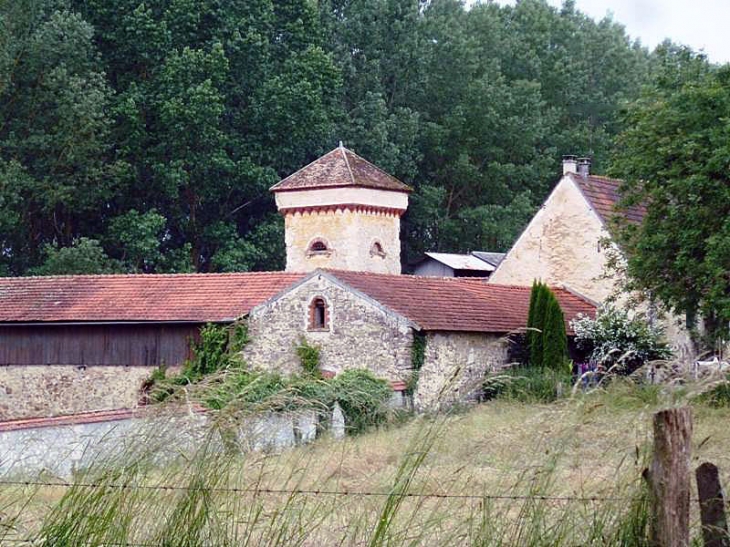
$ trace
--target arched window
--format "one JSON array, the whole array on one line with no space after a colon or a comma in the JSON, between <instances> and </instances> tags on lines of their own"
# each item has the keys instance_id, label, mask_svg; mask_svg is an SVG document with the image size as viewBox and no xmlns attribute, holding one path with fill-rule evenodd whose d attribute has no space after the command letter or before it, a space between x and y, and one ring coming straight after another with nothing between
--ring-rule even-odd
<instances>
[{"instance_id":1,"label":"arched window","mask_svg":"<svg viewBox=\"0 0 730 547\"><path fill-rule=\"evenodd\" d=\"M310 243L307 254L311 256L312 255L318 255L327 254L331 252L329 247L327 243L322 239L315 239Z\"/></svg>"},{"instance_id":2,"label":"arched window","mask_svg":"<svg viewBox=\"0 0 730 547\"><path fill-rule=\"evenodd\" d=\"M328 329L328 323L329 319L328 314L327 305L324 299L320 297L317 297L312 300L309 311L309 330L324 330Z\"/></svg>"},{"instance_id":3,"label":"arched window","mask_svg":"<svg viewBox=\"0 0 730 547\"><path fill-rule=\"evenodd\" d=\"M379 241L375 241L371 246L370 253L371 257L375 257L376 256L381 258L385 258L386 254L381 243Z\"/></svg>"}]
</instances>

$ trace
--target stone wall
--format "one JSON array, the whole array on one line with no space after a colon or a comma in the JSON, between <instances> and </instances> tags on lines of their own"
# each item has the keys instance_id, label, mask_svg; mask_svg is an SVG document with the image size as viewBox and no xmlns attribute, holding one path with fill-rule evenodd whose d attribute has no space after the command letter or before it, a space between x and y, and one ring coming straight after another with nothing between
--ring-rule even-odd
<instances>
[{"instance_id":1,"label":"stone wall","mask_svg":"<svg viewBox=\"0 0 730 547\"><path fill-rule=\"evenodd\" d=\"M591 208L576 185L569 177L564 177L543 206L536 214L489 280L493 283L529 286L537 278L549 284L564 285L598 302L603 301L615 291L616 281L605 276L609 249L602 248L601 240L609 235L598 216Z\"/></svg>"},{"instance_id":2,"label":"stone wall","mask_svg":"<svg viewBox=\"0 0 730 547\"><path fill-rule=\"evenodd\" d=\"M367 368L380 378L405 381L410 377L412 336L410 325L407 321L387 311L376 303L345 289L325 276L319 274L275 300L252 310L249 317L249 331L251 339L243 354L246 361L257 368L288 374L301 371L300 362L295 349L301 338L321 349L320 365L322 370L337 373L347 369ZM327 329L319 331L309 330L309 305L315 297L325 298L329 319Z\"/></svg>"},{"instance_id":3,"label":"stone wall","mask_svg":"<svg viewBox=\"0 0 730 547\"><path fill-rule=\"evenodd\" d=\"M395 274L401 273L400 254L400 219L397 214L372 211L339 210L335 211L308 211L285 214L285 235L287 259L286 271L306 272L321 268L325 268ZM309 246L315 238L327 243L328 253L318 254L308 253ZM370 253L375 241L382 246L385 256Z\"/></svg>"},{"instance_id":4,"label":"stone wall","mask_svg":"<svg viewBox=\"0 0 730 547\"><path fill-rule=\"evenodd\" d=\"M193 412L185 409L165 408L133 413L100 421L91 416L73 416L61 423L51 419L40 425L7 428L8 424L0 424L0 476L33 476L43 472L66 478L90 466L103 466L106 460L118 461L122 457L142 452L149 453L157 464L169 463L181 457L190 458L207 443L212 443L213 450L222 450L234 440L227 435L225 442L219 437L220 429L215 425L215 435L211 436L212 421L207 413ZM318 436L327 434L340 439L345 431L344 421L338 424L335 410L332 419L322 422L313 410L296 412L278 413L271 412L247 417L235 431L235 442L241 451L264 451L279 450L315 440Z\"/></svg>"},{"instance_id":5,"label":"stone wall","mask_svg":"<svg viewBox=\"0 0 730 547\"><path fill-rule=\"evenodd\" d=\"M82 367L70 365L39 365L19 366L0 366L0 421L23 418L54 416L93 411L136 407L141 397L140 389L143 383L151 374L155 367L96 366Z\"/></svg>"},{"instance_id":6,"label":"stone wall","mask_svg":"<svg viewBox=\"0 0 730 547\"><path fill-rule=\"evenodd\" d=\"M486 372L500 368L507 363L507 340L495 334L444 332L427 332L424 364L420 372L414 400L415 407L419 410L435 410L459 402L464 402L475 398L481 391L481 384Z\"/></svg>"}]
</instances>

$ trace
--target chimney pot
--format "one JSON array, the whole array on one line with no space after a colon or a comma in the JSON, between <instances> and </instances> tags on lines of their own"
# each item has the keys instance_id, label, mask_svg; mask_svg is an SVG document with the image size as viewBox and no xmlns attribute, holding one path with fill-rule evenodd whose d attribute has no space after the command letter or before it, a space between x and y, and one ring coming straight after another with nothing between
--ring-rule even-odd
<instances>
[{"instance_id":1,"label":"chimney pot","mask_svg":"<svg viewBox=\"0 0 730 547\"><path fill-rule=\"evenodd\" d=\"M563 171L563 175L566 175L572 173L574 174L577 173L577 161L575 155L564 155L562 158Z\"/></svg>"},{"instance_id":2,"label":"chimney pot","mask_svg":"<svg viewBox=\"0 0 730 547\"><path fill-rule=\"evenodd\" d=\"M582 157L577 160L578 166L578 173L580 176L585 178L589 176L590 174L591 159L587 157Z\"/></svg>"}]
</instances>

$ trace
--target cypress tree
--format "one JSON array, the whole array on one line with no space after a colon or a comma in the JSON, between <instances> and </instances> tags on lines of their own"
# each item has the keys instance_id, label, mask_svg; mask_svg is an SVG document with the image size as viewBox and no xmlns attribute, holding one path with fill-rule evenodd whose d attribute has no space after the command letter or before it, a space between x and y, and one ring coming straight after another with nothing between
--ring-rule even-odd
<instances>
[{"instance_id":1,"label":"cypress tree","mask_svg":"<svg viewBox=\"0 0 730 547\"><path fill-rule=\"evenodd\" d=\"M534 330L530 330L534 327L535 321L535 307L540 284L536 279L533 283L531 291L529 307L528 311L527 328L528 329L525 337L528 349L532 347L533 334Z\"/></svg>"},{"instance_id":2,"label":"cypress tree","mask_svg":"<svg viewBox=\"0 0 730 547\"><path fill-rule=\"evenodd\" d=\"M552 368L557 370L562 367L567 356L567 338L564 321L564 315L561 309L558 300L550 290L549 297L545 310L545 318L543 326L542 339L542 365L547 368Z\"/></svg>"},{"instance_id":3,"label":"cypress tree","mask_svg":"<svg viewBox=\"0 0 730 547\"><path fill-rule=\"evenodd\" d=\"M530 364L533 366L542 366L543 362L543 338L542 333L544 329L545 312L549 297L551 293L549 289L546 285L539 283L536 289L536 293L532 327L535 329L532 333L530 347Z\"/></svg>"}]
</instances>

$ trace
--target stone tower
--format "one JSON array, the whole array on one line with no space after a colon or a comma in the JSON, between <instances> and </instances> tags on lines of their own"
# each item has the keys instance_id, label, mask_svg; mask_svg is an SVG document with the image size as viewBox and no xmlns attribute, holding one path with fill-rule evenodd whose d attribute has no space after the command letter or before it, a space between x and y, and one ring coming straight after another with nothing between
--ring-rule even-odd
<instances>
[{"instance_id":1,"label":"stone tower","mask_svg":"<svg viewBox=\"0 0 730 547\"><path fill-rule=\"evenodd\" d=\"M400 216L407 210L410 187L404 184L341 145L335 149L281 181L270 189L275 195L278 210L285 216L286 271L305 272L321 268L396 274L401 273L400 254Z\"/></svg>"}]
</instances>

